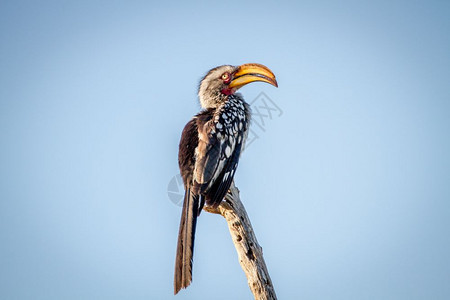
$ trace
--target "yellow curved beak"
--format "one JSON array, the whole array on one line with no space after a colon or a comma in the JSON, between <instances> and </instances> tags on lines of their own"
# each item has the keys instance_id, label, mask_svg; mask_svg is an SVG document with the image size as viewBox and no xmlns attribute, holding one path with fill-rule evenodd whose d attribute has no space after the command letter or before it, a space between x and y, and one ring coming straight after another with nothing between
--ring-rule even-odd
<instances>
[{"instance_id":1,"label":"yellow curved beak","mask_svg":"<svg viewBox=\"0 0 450 300\"><path fill-rule=\"evenodd\" d=\"M236 90L249 83L257 81L265 82L270 84L278 88L278 85L275 76L270 69L263 65L254 63L249 63L251 64L246 64L239 66L237 70L234 74L234 79L230 82L229 87Z\"/></svg>"}]
</instances>

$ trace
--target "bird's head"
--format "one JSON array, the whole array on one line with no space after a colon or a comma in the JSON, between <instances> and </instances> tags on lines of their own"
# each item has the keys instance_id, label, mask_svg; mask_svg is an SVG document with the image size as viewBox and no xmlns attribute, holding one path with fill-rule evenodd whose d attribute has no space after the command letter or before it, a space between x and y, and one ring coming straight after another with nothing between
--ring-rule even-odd
<instances>
[{"instance_id":1,"label":"bird's head","mask_svg":"<svg viewBox=\"0 0 450 300\"><path fill-rule=\"evenodd\" d=\"M240 88L249 83L257 81L265 82L277 87L277 82L275 76L270 69L263 65L252 63L239 66L236 66L225 65L214 68L207 73L205 77L201 80L198 93L201 106L204 108L214 108L226 100L228 96L235 93Z\"/></svg>"}]
</instances>

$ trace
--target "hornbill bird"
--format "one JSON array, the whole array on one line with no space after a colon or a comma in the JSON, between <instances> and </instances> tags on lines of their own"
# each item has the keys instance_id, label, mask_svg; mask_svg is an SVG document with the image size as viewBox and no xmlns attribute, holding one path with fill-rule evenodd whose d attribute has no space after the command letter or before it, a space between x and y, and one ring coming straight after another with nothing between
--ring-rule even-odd
<instances>
[{"instance_id":1,"label":"hornbill bird","mask_svg":"<svg viewBox=\"0 0 450 300\"><path fill-rule=\"evenodd\" d=\"M206 202L208 206L217 207L225 196L232 182L243 146L248 133L250 118L250 109L241 94L235 92L246 84L257 81L265 82L277 87L277 82L271 70L260 64L246 64L239 66L224 65L211 69L201 81L199 86L198 95L202 110L188 122L183 131L179 146L179 166L185 189L184 200L180 224L175 265L174 288L174 293L178 294L179 290L188 286L192 279L192 266L195 231L197 218Z\"/></svg>"}]
</instances>

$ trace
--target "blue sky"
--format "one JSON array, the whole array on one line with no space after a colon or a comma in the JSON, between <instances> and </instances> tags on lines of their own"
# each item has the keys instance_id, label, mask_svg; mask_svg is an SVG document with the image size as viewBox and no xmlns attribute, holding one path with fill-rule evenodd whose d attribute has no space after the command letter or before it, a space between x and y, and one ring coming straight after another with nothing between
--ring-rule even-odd
<instances>
[{"instance_id":1,"label":"blue sky","mask_svg":"<svg viewBox=\"0 0 450 300\"><path fill-rule=\"evenodd\" d=\"M1 1L0 14L0 299L171 299L174 259L180 210L168 197L168 183L177 173L177 146L183 125L199 110L196 91L199 79L211 68L223 64L263 63L276 73L280 88L258 83L243 87L242 94L250 103L262 92L282 110L282 115L267 119L262 131L254 122L253 128L258 137L244 153L235 179L263 251L279 299L450 299L450 215L450 149L449 140L450 84L450 4L446 1L375 1L223 2L75 1ZM223 218L203 212L198 222L194 263L194 282L175 299L252 299Z\"/></svg>"}]
</instances>

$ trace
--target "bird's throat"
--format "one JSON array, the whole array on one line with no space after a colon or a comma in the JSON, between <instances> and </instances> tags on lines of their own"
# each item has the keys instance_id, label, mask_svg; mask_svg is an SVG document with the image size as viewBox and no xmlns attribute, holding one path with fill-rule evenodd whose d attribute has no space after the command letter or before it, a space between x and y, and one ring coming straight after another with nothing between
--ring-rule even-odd
<instances>
[{"instance_id":1,"label":"bird's throat","mask_svg":"<svg viewBox=\"0 0 450 300\"><path fill-rule=\"evenodd\" d=\"M235 90L232 88L225 88L221 90L222 93L229 96L230 95L234 94Z\"/></svg>"}]
</instances>

